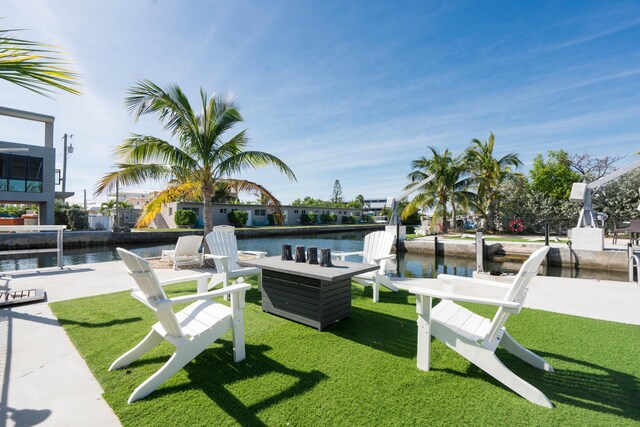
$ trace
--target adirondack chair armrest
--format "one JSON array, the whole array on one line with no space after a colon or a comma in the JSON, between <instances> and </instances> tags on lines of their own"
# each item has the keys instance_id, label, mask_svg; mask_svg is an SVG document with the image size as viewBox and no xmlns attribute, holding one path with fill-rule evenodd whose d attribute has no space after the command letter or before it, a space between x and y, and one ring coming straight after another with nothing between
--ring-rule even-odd
<instances>
[{"instance_id":1,"label":"adirondack chair armrest","mask_svg":"<svg viewBox=\"0 0 640 427\"><path fill-rule=\"evenodd\" d=\"M229 266L229 264L230 256L206 254L208 255L205 255L205 259L213 259L216 265L216 269L218 269L219 263L222 270L223 271L218 271L221 273L230 271Z\"/></svg>"},{"instance_id":2,"label":"adirondack chair armrest","mask_svg":"<svg viewBox=\"0 0 640 427\"><path fill-rule=\"evenodd\" d=\"M239 250L238 253L239 254L253 255L254 256L257 258L263 258L267 256L267 252L261 251L253 251L243 250Z\"/></svg>"},{"instance_id":3,"label":"adirondack chair armrest","mask_svg":"<svg viewBox=\"0 0 640 427\"><path fill-rule=\"evenodd\" d=\"M364 252L362 251L358 251L354 252L333 252L331 255L336 258L340 260L344 261L347 256L363 256Z\"/></svg>"},{"instance_id":4,"label":"adirondack chair armrest","mask_svg":"<svg viewBox=\"0 0 640 427\"><path fill-rule=\"evenodd\" d=\"M171 298L161 301L156 304L157 309L161 309L165 307L177 304L201 300L210 299L234 293L245 292L251 289L251 286L247 284L237 284L235 285L228 286L218 290Z\"/></svg>"},{"instance_id":5,"label":"adirondack chair armrest","mask_svg":"<svg viewBox=\"0 0 640 427\"><path fill-rule=\"evenodd\" d=\"M519 313L521 308L522 304L518 302L509 301L498 299L481 297L473 295L467 295L459 293L455 293L447 292L435 289L431 289L419 287L414 287L409 289L409 292L418 295L442 299L443 300L449 300L462 302L475 303L485 305L489 305L502 307L506 311L512 313Z\"/></svg>"},{"instance_id":6,"label":"adirondack chair armrest","mask_svg":"<svg viewBox=\"0 0 640 427\"><path fill-rule=\"evenodd\" d=\"M442 283L447 285L464 284L468 284L497 287L500 288L507 289L511 288L511 284L488 280L466 277L464 277L446 274L439 274L437 277L438 280L442 281Z\"/></svg>"},{"instance_id":7,"label":"adirondack chair armrest","mask_svg":"<svg viewBox=\"0 0 640 427\"><path fill-rule=\"evenodd\" d=\"M378 262L387 259L394 259L396 258L396 254L389 254L389 255L373 258L371 259L377 263Z\"/></svg>"},{"instance_id":8,"label":"adirondack chair armrest","mask_svg":"<svg viewBox=\"0 0 640 427\"><path fill-rule=\"evenodd\" d=\"M200 273L197 274L170 279L159 282L160 286L165 286L180 283L192 281L197 281L201 279L205 279L210 280L214 275L210 273Z\"/></svg>"}]
</instances>

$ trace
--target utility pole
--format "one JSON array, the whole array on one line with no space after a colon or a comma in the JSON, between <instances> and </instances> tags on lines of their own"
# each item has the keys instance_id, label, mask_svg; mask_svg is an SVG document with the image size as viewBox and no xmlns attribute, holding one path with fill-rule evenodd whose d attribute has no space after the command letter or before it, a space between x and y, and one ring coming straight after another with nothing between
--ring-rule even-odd
<instances>
[{"instance_id":1,"label":"utility pole","mask_svg":"<svg viewBox=\"0 0 640 427\"><path fill-rule=\"evenodd\" d=\"M63 136L64 143L63 152L63 170L62 175L63 173L62 184L62 192L66 192L67 172L67 160L68 154L73 153L74 147L70 144L68 144L68 139L73 139L73 134L69 135L65 133Z\"/></svg>"}]
</instances>

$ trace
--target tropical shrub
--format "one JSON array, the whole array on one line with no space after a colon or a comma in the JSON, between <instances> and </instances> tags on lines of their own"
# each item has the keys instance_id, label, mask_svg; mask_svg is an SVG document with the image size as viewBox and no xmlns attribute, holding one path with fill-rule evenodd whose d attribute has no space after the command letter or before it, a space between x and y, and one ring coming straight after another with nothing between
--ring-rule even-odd
<instances>
[{"instance_id":1,"label":"tropical shrub","mask_svg":"<svg viewBox=\"0 0 640 427\"><path fill-rule=\"evenodd\" d=\"M305 214L301 214L300 220L302 225L316 225L318 216L314 213L303 213Z\"/></svg>"},{"instance_id":2,"label":"tropical shrub","mask_svg":"<svg viewBox=\"0 0 640 427\"><path fill-rule=\"evenodd\" d=\"M233 225L237 226L241 226L245 225L248 219L248 212L240 210L235 210L228 213L228 219Z\"/></svg>"},{"instance_id":3,"label":"tropical shrub","mask_svg":"<svg viewBox=\"0 0 640 427\"><path fill-rule=\"evenodd\" d=\"M193 210L187 209L180 209L175 212L175 223L178 225L189 226L195 224L197 216Z\"/></svg>"},{"instance_id":4,"label":"tropical shrub","mask_svg":"<svg viewBox=\"0 0 640 427\"><path fill-rule=\"evenodd\" d=\"M354 224L358 223L359 217L357 216L352 216L344 215L346 216L342 216L342 224Z\"/></svg>"},{"instance_id":5,"label":"tropical shrub","mask_svg":"<svg viewBox=\"0 0 640 427\"><path fill-rule=\"evenodd\" d=\"M321 214L320 217L321 222L324 224L335 224L337 221L337 215L333 214Z\"/></svg>"},{"instance_id":6,"label":"tropical shrub","mask_svg":"<svg viewBox=\"0 0 640 427\"><path fill-rule=\"evenodd\" d=\"M284 224L284 216L283 214L273 213L269 213L267 217L270 226L271 225L275 225L280 226Z\"/></svg>"}]
</instances>

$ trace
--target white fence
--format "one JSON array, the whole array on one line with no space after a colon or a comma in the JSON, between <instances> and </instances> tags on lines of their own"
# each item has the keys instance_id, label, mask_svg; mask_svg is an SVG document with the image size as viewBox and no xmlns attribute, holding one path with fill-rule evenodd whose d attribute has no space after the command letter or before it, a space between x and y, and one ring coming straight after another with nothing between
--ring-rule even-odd
<instances>
[{"instance_id":1,"label":"white fence","mask_svg":"<svg viewBox=\"0 0 640 427\"><path fill-rule=\"evenodd\" d=\"M94 230L112 230L112 221L113 221L111 216L93 215L89 215L88 219L89 227Z\"/></svg>"}]
</instances>

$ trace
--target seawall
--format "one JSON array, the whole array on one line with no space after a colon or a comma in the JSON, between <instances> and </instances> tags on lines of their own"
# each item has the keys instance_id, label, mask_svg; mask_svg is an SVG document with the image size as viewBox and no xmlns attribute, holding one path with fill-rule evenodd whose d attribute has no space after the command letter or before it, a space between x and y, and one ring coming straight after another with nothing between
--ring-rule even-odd
<instances>
[{"instance_id":1,"label":"seawall","mask_svg":"<svg viewBox=\"0 0 640 427\"><path fill-rule=\"evenodd\" d=\"M65 232L63 236L64 248L78 248L100 246L113 246L123 244L132 244L175 243L180 236L187 235L202 235L204 230L192 230L161 232L127 232L117 233L109 231L75 231ZM265 237L287 235L309 235L342 232L363 231L370 231L384 229L384 225L374 224L359 224L357 225L316 226L310 226L255 228L236 228L235 233L239 239L257 237ZM37 232L35 233L0 233L0 251L10 250L52 248L56 247L56 232Z\"/></svg>"},{"instance_id":2,"label":"seawall","mask_svg":"<svg viewBox=\"0 0 640 427\"><path fill-rule=\"evenodd\" d=\"M592 269L602 271L611 271L624 272L628 271L628 263L627 252L623 250L615 250L595 251L570 249L567 245L562 246L552 246L549 252L549 264L557 266ZM519 261L525 260L532 253L541 247L542 243L495 242L485 243L485 259L500 261L514 260ZM437 239L437 255L451 255L475 258L475 240L463 241L457 241L442 239ZM434 239L416 239L404 241L404 246L407 252L428 254L432 255L436 253L436 244Z\"/></svg>"}]
</instances>

